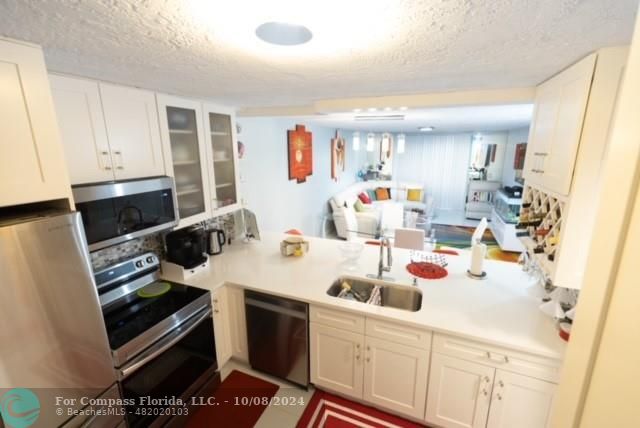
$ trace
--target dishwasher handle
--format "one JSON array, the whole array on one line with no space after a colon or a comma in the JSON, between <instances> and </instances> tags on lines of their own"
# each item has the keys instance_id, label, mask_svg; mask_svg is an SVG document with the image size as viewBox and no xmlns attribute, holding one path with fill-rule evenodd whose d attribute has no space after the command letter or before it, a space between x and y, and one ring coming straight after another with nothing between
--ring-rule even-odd
<instances>
[{"instance_id":1,"label":"dishwasher handle","mask_svg":"<svg viewBox=\"0 0 640 428\"><path fill-rule=\"evenodd\" d=\"M245 294L245 305L256 307L278 313L297 318L307 320L308 316L308 305L305 303L263 294L254 292L247 290Z\"/></svg>"}]
</instances>

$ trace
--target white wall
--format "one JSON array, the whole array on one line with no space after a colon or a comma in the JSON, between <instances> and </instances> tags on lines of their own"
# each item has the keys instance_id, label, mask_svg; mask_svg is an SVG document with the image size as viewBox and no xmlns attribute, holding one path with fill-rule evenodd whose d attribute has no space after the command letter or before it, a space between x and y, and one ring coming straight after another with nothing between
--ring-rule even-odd
<instances>
[{"instance_id":1,"label":"white wall","mask_svg":"<svg viewBox=\"0 0 640 428\"><path fill-rule=\"evenodd\" d=\"M354 159L363 152L362 143L360 152L353 152L350 133L342 133L347 141L346 168L337 183L331 179L331 164L330 141L335 135L334 129L307 124L294 118L237 118L242 130L237 139L245 144L245 156L240 162L241 184L242 196L248 208L256 213L260 230L282 232L295 227L307 235L320 236L322 231L323 214L329 211L328 200L336 193L356 181L357 168L362 164ZM312 134L313 150L313 174L307 178L307 182L298 184L295 180L288 179L287 130L294 129L296 124L304 124Z\"/></svg>"},{"instance_id":2,"label":"white wall","mask_svg":"<svg viewBox=\"0 0 640 428\"><path fill-rule=\"evenodd\" d=\"M515 186L520 184L515 181L515 171L513 167L513 163L515 154L515 148L516 144L526 142L528 141L529 127L514 129L508 131L507 144L505 154L505 160L503 169L502 180L504 186Z\"/></svg>"}]
</instances>

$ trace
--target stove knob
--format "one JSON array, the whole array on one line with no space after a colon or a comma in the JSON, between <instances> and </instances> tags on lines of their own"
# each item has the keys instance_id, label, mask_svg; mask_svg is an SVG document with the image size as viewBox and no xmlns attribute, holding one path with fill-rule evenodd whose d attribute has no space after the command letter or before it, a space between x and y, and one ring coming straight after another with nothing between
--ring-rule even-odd
<instances>
[{"instance_id":1,"label":"stove knob","mask_svg":"<svg viewBox=\"0 0 640 428\"><path fill-rule=\"evenodd\" d=\"M153 256L150 256L146 258L146 262L149 264L155 263L153 262L155 261Z\"/></svg>"},{"instance_id":2,"label":"stove knob","mask_svg":"<svg viewBox=\"0 0 640 428\"><path fill-rule=\"evenodd\" d=\"M144 261L140 260L136 262L135 265L138 268L142 268L144 265Z\"/></svg>"}]
</instances>

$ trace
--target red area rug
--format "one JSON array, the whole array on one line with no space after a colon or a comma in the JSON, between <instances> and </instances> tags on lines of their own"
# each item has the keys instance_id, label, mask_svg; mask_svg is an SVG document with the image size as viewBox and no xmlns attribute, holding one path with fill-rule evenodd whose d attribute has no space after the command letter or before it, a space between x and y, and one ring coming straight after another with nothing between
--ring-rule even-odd
<instances>
[{"instance_id":1,"label":"red area rug","mask_svg":"<svg viewBox=\"0 0 640 428\"><path fill-rule=\"evenodd\" d=\"M262 403L261 397L272 398L279 388L277 385L244 373L234 370L225 379L207 402L211 401L216 404L199 407L196 412L190 416L185 426L190 428L219 427L252 428L256 423L268 405Z\"/></svg>"},{"instance_id":2,"label":"red area rug","mask_svg":"<svg viewBox=\"0 0 640 428\"><path fill-rule=\"evenodd\" d=\"M342 398L317 389L297 424L296 428L348 428L361 427L384 428L416 428L424 426L381 411L377 409Z\"/></svg>"}]
</instances>

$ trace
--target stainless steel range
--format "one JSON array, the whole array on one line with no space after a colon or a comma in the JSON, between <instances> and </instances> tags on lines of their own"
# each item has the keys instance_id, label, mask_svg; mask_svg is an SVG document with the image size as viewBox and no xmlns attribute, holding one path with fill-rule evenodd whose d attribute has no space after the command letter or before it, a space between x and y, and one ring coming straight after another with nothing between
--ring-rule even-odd
<instances>
[{"instance_id":1,"label":"stainless steel range","mask_svg":"<svg viewBox=\"0 0 640 428\"><path fill-rule=\"evenodd\" d=\"M179 398L186 402L201 391L215 388L220 382L216 357L210 291L159 279L159 261L155 254L147 253L94 273L114 363L124 398L133 400L138 404L127 407L129 426L159 426L164 424L173 416L181 416L184 412L175 410L161 416L141 413L140 398Z\"/></svg>"}]
</instances>

